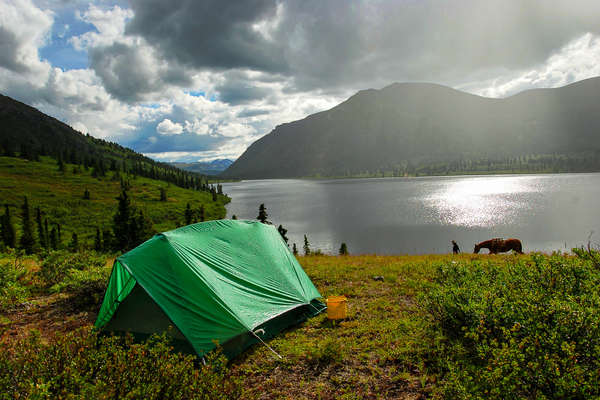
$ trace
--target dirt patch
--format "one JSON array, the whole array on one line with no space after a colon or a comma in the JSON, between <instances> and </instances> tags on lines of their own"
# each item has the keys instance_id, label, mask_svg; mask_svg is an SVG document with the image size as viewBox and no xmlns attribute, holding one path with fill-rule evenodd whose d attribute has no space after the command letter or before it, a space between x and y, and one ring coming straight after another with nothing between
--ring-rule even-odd
<instances>
[{"instance_id":1,"label":"dirt patch","mask_svg":"<svg viewBox=\"0 0 600 400\"><path fill-rule=\"evenodd\" d=\"M38 332L43 339L52 340L56 335L63 334L94 323L97 314L95 312L76 310L69 306L69 296L62 294L52 294L54 295L42 296L30 299L28 302L23 303L4 314L0 320L0 341L9 341L29 335L34 330Z\"/></svg>"}]
</instances>

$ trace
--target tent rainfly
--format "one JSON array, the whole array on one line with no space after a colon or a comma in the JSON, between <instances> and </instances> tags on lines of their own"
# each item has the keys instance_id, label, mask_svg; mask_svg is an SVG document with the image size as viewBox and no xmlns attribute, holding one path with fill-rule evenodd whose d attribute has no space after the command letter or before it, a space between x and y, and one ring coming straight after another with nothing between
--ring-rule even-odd
<instances>
[{"instance_id":1,"label":"tent rainfly","mask_svg":"<svg viewBox=\"0 0 600 400\"><path fill-rule=\"evenodd\" d=\"M116 259L101 308L95 326L105 331L128 332L139 338L168 331L178 349L202 356L220 344L228 357L234 357L252 344L272 337L282 330L321 312L326 307L316 299L322 297L273 226L254 221L218 220L191 225L156 235L136 248Z\"/></svg>"}]
</instances>

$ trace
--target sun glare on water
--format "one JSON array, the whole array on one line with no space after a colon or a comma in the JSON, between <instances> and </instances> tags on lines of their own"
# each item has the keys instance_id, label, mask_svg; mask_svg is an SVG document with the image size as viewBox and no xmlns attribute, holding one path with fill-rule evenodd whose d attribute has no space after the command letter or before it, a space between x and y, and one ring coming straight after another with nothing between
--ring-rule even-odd
<instances>
[{"instance_id":1,"label":"sun glare on water","mask_svg":"<svg viewBox=\"0 0 600 400\"><path fill-rule=\"evenodd\" d=\"M529 207L522 197L526 193L536 192L535 180L524 177L484 177L453 180L448 182L441 188L425 199L425 206L432 210L432 214L444 224L471 227L488 227L502 224L513 223L518 215Z\"/></svg>"}]
</instances>

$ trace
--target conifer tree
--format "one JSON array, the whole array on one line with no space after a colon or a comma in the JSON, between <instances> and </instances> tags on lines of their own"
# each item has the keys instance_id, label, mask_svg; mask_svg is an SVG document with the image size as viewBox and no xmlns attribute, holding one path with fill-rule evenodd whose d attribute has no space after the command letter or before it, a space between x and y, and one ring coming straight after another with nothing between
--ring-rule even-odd
<instances>
[{"instance_id":1,"label":"conifer tree","mask_svg":"<svg viewBox=\"0 0 600 400\"><path fill-rule=\"evenodd\" d=\"M46 242L46 248L49 248L50 246L50 239L48 227L48 221L47 217L44 221L44 234Z\"/></svg>"},{"instance_id":2,"label":"conifer tree","mask_svg":"<svg viewBox=\"0 0 600 400\"><path fill-rule=\"evenodd\" d=\"M205 220L205 209L203 203L200 207L199 212L199 216L200 222L204 222Z\"/></svg>"},{"instance_id":3,"label":"conifer tree","mask_svg":"<svg viewBox=\"0 0 600 400\"><path fill-rule=\"evenodd\" d=\"M24 197L24 202L21 208L22 210L21 214L22 218L22 228L23 232L19 242L21 247L27 254L31 254L34 252L35 242L35 238L33 234L33 229L27 197Z\"/></svg>"},{"instance_id":4,"label":"conifer tree","mask_svg":"<svg viewBox=\"0 0 600 400\"><path fill-rule=\"evenodd\" d=\"M232 215L232 220L237 220L238 219L236 215L234 215L236 214Z\"/></svg>"},{"instance_id":5,"label":"conifer tree","mask_svg":"<svg viewBox=\"0 0 600 400\"><path fill-rule=\"evenodd\" d=\"M58 249L58 235L56 226L51 229L49 239L51 249L56 250Z\"/></svg>"},{"instance_id":6,"label":"conifer tree","mask_svg":"<svg viewBox=\"0 0 600 400\"><path fill-rule=\"evenodd\" d=\"M130 229L130 235L131 239L130 244L130 249L142 243L153 235L152 223L151 221L142 210L138 210L132 217L129 225Z\"/></svg>"},{"instance_id":7,"label":"conifer tree","mask_svg":"<svg viewBox=\"0 0 600 400\"><path fill-rule=\"evenodd\" d=\"M190 225L191 224L193 220L194 214L192 210L189 202L188 202L186 207L184 215L185 217L185 223L186 225Z\"/></svg>"},{"instance_id":8,"label":"conifer tree","mask_svg":"<svg viewBox=\"0 0 600 400\"><path fill-rule=\"evenodd\" d=\"M125 250L129 248L130 243L130 239L129 235L132 216L131 210L131 206L128 194L126 190L122 190L122 191L118 198L118 207L113 219L113 224L114 244L116 250Z\"/></svg>"},{"instance_id":9,"label":"conifer tree","mask_svg":"<svg viewBox=\"0 0 600 400\"><path fill-rule=\"evenodd\" d=\"M7 203L5 206L5 212L2 217L1 224L1 229L2 239L7 247L15 248L16 244L16 233L14 225L10 213L10 209Z\"/></svg>"},{"instance_id":10,"label":"conifer tree","mask_svg":"<svg viewBox=\"0 0 600 400\"><path fill-rule=\"evenodd\" d=\"M288 239L286 235L286 234L288 230L286 229L280 224L277 229L280 234L287 245L288 243Z\"/></svg>"},{"instance_id":11,"label":"conifer tree","mask_svg":"<svg viewBox=\"0 0 600 400\"><path fill-rule=\"evenodd\" d=\"M97 226L96 230L96 234L94 242L94 250L98 251L102 251L103 250L103 246L101 232L99 228Z\"/></svg>"},{"instance_id":12,"label":"conifer tree","mask_svg":"<svg viewBox=\"0 0 600 400\"><path fill-rule=\"evenodd\" d=\"M304 235L304 247L303 245L304 255L306 256L310 255L311 251L309 246L309 242L306 235Z\"/></svg>"},{"instance_id":13,"label":"conifer tree","mask_svg":"<svg viewBox=\"0 0 600 400\"><path fill-rule=\"evenodd\" d=\"M344 243L341 243L341 246L339 250L339 255L348 255L348 251L346 243L342 242Z\"/></svg>"},{"instance_id":14,"label":"conifer tree","mask_svg":"<svg viewBox=\"0 0 600 400\"><path fill-rule=\"evenodd\" d=\"M65 171L65 166L63 161L62 154L60 154L59 153L57 162L58 168L59 171L64 173Z\"/></svg>"},{"instance_id":15,"label":"conifer tree","mask_svg":"<svg viewBox=\"0 0 600 400\"><path fill-rule=\"evenodd\" d=\"M68 247L72 252L76 252L79 251L79 246L78 237L76 233L72 233L72 237L70 242L69 243Z\"/></svg>"},{"instance_id":16,"label":"conifer tree","mask_svg":"<svg viewBox=\"0 0 600 400\"><path fill-rule=\"evenodd\" d=\"M298 254L298 250L296 244L297 243L293 243L293 245L292 250L294 255L297 255Z\"/></svg>"},{"instance_id":17,"label":"conifer tree","mask_svg":"<svg viewBox=\"0 0 600 400\"><path fill-rule=\"evenodd\" d=\"M86 200L90 200L91 197L90 194L89 190L87 188L84 190L83 199Z\"/></svg>"},{"instance_id":18,"label":"conifer tree","mask_svg":"<svg viewBox=\"0 0 600 400\"><path fill-rule=\"evenodd\" d=\"M111 249L114 243L114 241L112 233L110 229L108 228L104 228L102 232L102 251L107 251Z\"/></svg>"},{"instance_id":19,"label":"conifer tree","mask_svg":"<svg viewBox=\"0 0 600 400\"><path fill-rule=\"evenodd\" d=\"M40 246L43 250L47 248L47 237L45 236L44 227L42 222L41 211L39 207L36 207L36 221L37 225L38 235Z\"/></svg>"},{"instance_id":20,"label":"conifer tree","mask_svg":"<svg viewBox=\"0 0 600 400\"><path fill-rule=\"evenodd\" d=\"M160 201L162 202L166 202L167 200L167 194L165 189L161 187L160 190Z\"/></svg>"},{"instance_id":21,"label":"conifer tree","mask_svg":"<svg viewBox=\"0 0 600 400\"><path fill-rule=\"evenodd\" d=\"M259 205L259 213L257 217L258 220L262 223L269 223L267 219L268 217L268 215L264 203Z\"/></svg>"}]
</instances>

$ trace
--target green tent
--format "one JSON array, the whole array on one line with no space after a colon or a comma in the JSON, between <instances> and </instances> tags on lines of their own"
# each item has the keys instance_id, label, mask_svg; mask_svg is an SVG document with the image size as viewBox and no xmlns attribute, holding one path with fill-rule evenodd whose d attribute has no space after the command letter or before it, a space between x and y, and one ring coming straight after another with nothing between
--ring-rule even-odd
<instances>
[{"instance_id":1,"label":"green tent","mask_svg":"<svg viewBox=\"0 0 600 400\"><path fill-rule=\"evenodd\" d=\"M196 352L200 357L220 343L227 357L234 357L251 344L272 337L280 331L322 311L326 307L316 299L322 297L274 227L253 221L219 220L191 225L156 235L141 245L116 259L101 308L95 326L106 331L129 332L140 338L168 330L177 348L183 351Z\"/></svg>"}]
</instances>

